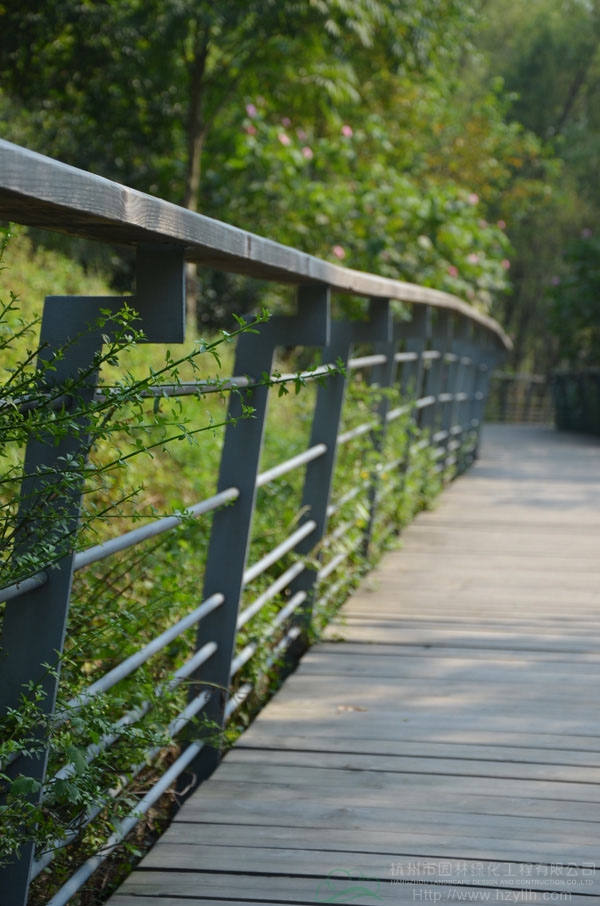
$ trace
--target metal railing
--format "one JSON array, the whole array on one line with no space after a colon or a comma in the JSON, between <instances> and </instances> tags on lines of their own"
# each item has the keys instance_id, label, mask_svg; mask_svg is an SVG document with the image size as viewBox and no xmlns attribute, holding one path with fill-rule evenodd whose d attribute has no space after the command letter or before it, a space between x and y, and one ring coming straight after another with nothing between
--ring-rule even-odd
<instances>
[{"instance_id":1,"label":"metal railing","mask_svg":"<svg viewBox=\"0 0 600 906\"><path fill-rule=\"evenodd\" d=\"M149 343L182 342L185 328L185 262L298 286L296 315L275 318L238 340L226 428L216 492L179 515L167 516L88 549L65 556L60 563L0 592L4 605L0 693L3 712L19 706L20 695L29 682L44 684L46 709L53 711L59 671L49 673L43 665L58 665L65 638L72 574L157 536L174 531L183 520L213 518L198 605L90 685L69 707L81 710L127 678L189 630L198 630L194 654L155 690L157 696L184 684L191 690L186 703L165 729L182 743L172 762L94 855L84 860L50 901L53 906L66 903L160 797L186 773L199 782L216 766L220 753L193 729L197 714L222 727L253 691L244 669L257 652L257 642L238 643L238 634L269 602L282 601L269 629L272 643L267 664L306 643L312 611L343 590L347 563L358 551L368 555L375 531L380 531L384 499L403 494L416 454L429 448L439 474L461 471L474 459L490 375L511 344L498 324L452 296L431 289L345 269L0 141L0 218L134 248L137 256L136 295L130 302L139 311ZM307 382L326 375L317 387L307 449L262 473L259 469L270 386L253 380L271 372L276 348L293 345L320 348L322 371L305 375ZM287 537L254 561L251 536L257 491L300 469L303 473L297 521ZM45 305L42 342L54 345L85 326L108 300L48 297ZM18 859L0 873L0 902L25 906L29 883L52 863L53 851L38 855L26 844ZM345 393L354 374L383 391L363 422L343 427ZM351 448L367 439L376 458L366 461L363 478L351 488L335 488L336 454ZM86 752L90 760L114 744L120 729L141 720L152 707L150 700L126 707L117 725ZM368 318L356 321L331 317L331 299L336 293L369 299ZM46 755L16 755L3 770L45 783ZM89 355L75 344L61 362L58 380L89 364ZM49 466L61 456L61 446L50 451L32 439L27 454L29 462ZM387 459L386 435L403 425L402 447ZM359 501L366 515L358 532L347 532ZM118 791L116 784L85 820L91 822ZM143 763L125 766L131 779L157 754L150 751ZM238 419L251 388L254 417ZM77 523L81 499L73 492L71 519ZM392 301L403 302L403 318L393 318ZM247 591L260 576L269 578L254 595ZM196 393L197 384L175 388L178 393ZM399 522L391 518L383 532L397 532Z\"/></svg>"},{"instance_id":2,"label":"metal railing","mask_svg":"<svg viewBox=\"0 0 600 906\"><path fill-rule=\"evenodd\" d=\"M556 426L559 430L565 430L600 436L600 368L589 367L584 369L574 370L557 370L552 374L551 383L552 396L554 405Z\"/></svg>"},{"instance_id":3,"label":"metal railing","mask_svg":"<svg viewBox=\"0 0 600 906\"><path fill-rule=\"evenodd\" d=\"M511 373L496 371L491 375L488 400L484 417L492 422L537 425L550 425L555 420L551 393L550 382L545 375L522 373Z\"/></svg>"}]
</instances>

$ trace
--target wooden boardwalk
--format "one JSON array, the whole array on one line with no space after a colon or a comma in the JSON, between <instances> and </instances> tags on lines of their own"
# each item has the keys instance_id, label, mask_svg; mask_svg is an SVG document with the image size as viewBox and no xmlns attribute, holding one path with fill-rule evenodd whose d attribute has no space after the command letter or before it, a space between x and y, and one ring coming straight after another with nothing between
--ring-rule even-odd
<instances>
[{"instance_id":1,"label":"wooden boardwalk","mask_svg":"<svg viewBox=\"0 0 600 906\"><path fill-rule=\"evenodd\" d=\"M167 833L110 902L114 906L230 906L234 904L417 903L456 900L500 902L562 902L600 904L600 802L600 443L536 428L487 427L481 461L445 493L436 511L422 515L404 534L402 550L389 554L346 606L328 641L315 647L208 782L186 804Z\"/></svg>"}]
</instances>

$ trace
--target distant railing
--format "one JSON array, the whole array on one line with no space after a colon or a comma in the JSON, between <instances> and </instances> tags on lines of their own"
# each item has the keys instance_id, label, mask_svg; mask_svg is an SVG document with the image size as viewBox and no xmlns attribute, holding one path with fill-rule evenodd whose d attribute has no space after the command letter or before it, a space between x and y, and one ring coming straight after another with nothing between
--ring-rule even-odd
<instances>
[{"instance_id":1,"label":"distant railing","mask_svg":"<svg viewBox=\"0 0 600 906\"><path fill-rule=\"evenodd\" d=\"M452 296L431 289L345 269L0 141L0 218L136 249L137 285L133 301L149 343L182 342L185 323L185 262L298 286L296 315L275 318L238 340L234 372L237 392L230 397L230 415L236 420L250 391L254 416L227 426L216 492L187 512L199 519L213 513L207 560L199 565L198 605L87 688L74 704L82 709L135 672L192 627L198 630L195 652L166 682L164 688L186 682L192 690L186 706L172 718L167 732L182 743L173 760L94 856L85 859L49 902L54 906L68 902L164 792L187 773L196 785L214 769L219 753L192 729L194 716L203 713L222 727L252 691L252 682L242 672L256 654L256 643L236 644L237 634L269 602L282 601L273 619L271 661L305 645L312 612L344 585L349 560L357 551L367 553L387 502L403 494L418 451L429 450L439 474L457 474L475 458L490 375L511 344L498 324ZM42 665L58 666L68 612L72 574L151 537L174 530L182 519L174 514L81 552L71 552L57 565L0 592L5 604L0 671L0 698L3 711L17 707L28 683L42 683L47 691L44 707L53 711L59 676ZM325 377L317 389L307 448L281 464L260 472L264 425L270 389L259 377L271 373L276 348L307 345L319 349ZM252 556L251 532L257 489L272 485L294 469L304 471L297 520L286 538L257 560ZM54 344L84 328L107 299L49 298L45 305L42 342ZM54 853L36 854L30 844L0 875L0 903L24 906L30 881L48 868ZM366 460L360 483L333 491L337 453L367 437L377 458ZM362 423L344 426L344 397L353 375L383 392ZM369 299L367 319L355 321L331 316L331 297L342 294ZM4 768L11 777L22 775L45 783L46 756L39 754L17 756ZM27 460L42 465L59 460L62 449L48 450L32 439ZM65 380L85 364L86 353L75 344L60 366ZM407 442L388 459L386 437L401 423ZM123 706L122 722L141 720L151 705ZM383 535L397 532L399 521L388 513ZM258 577L270 575L256 596L246 591ZM393 317L392 301L403 302L402 317ZM123 772L135 776L143 766L123 765ZM71 504L74 521L81 502L75 492ZM96 744L107 749L117 737L108 735ZM365 516L359 523L351 516L359 504ZM303 378L310 383L317 375L309 371ZM80 827L68 832L76 840Z\"/></svg>"},{"instance_id":2,"label":"distant railing","mask_svg":"<svg viewBox=\"0 0 600 906\"><path fill-rule=\"evenodd\" d=\"M511 373L496 371L491 375L489 394L485 414L486 419L492 422L535 425L552 424L554 420L554 412L549 380L544 375L523 373Z\"/></svg>"},{"instance_id":3,"label":"distant railing","mask_svg":"<svg viewBox=\"0 0 600 906\"><path fill-rule=\"evenodd\" d=\"M563 370L558 370L552 374L551 388L555 411L556 427L560 430L567 430L600 436L600 368L587 368L575 371Z\"/></svg>"}]
</instances>

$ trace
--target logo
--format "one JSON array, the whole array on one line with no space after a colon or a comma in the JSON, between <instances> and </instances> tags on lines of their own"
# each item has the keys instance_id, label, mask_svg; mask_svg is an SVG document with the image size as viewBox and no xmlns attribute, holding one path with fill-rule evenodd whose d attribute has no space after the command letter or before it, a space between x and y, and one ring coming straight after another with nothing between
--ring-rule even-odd
<instances>
[{"instance_id":1,"label":"logo","mask_svg":"<svg viewBox=\"0 0 600 906\"><path fill-rule=\"evenodd\" d=\"M314 899L318 903L350 903L359 898L371 899L375 901L382 901L383 897L379 895L380 879L366 877L360 869L334 868L318 886Z\"/></svg>"}]
</instances>

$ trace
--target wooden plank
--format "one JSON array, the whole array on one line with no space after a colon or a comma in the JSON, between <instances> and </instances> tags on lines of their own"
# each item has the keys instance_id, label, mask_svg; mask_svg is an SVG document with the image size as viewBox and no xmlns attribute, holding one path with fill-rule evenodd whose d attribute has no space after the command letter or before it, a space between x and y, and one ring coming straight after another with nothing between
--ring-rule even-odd
<instances>
[{"instance_id":1,"label":"wooden plank","mask_svg":"<svg viewBox=\"0 0 600 906\"><path fill-rule=\"evenodd\" d=\"M600 768L600 739L593 751L582 751L578 748L564 749L536 747L525 748L521 747L468 744L453 742L412 741L404 739L390 740L365 737L358 740L353 736L346 738L323 736L312 739L305 736L279 735L266 731L260 722L256 722L243 735L235 746L235 753L249 749L259 751L282 751L348 753L382 756L390 755L450 759L467 759L477 761L489 761L501 764L567 765Z\"/></svg>"},{"instance_id":2,"label":"wooden plank","mask_svg":"<svg viewBox=\"0 0 600 906\"><path fill-rule=\"evenodd\" d=\"M504 779L562 781L569 783L600 785L600 767L585 766L551 765L535 763L511 762L503 758L480 760L473 758L412 756L395 754L311 751L307 752L236 747L227 757L227 764L246 765L256 764L330 769L339 767L341 761L345 771L360 771L442 775Z\"/></svg>"},{"instance_id":3,"label":"wooden plank","mask_svg":"<svg viewBox=\"0 0 600 906\"><path fill-rule=\"evenodd\" d=\"M487 649L469 648L468 651L450 646L439 649L427 648L423 646L419 649L391 645L383 643L362 643L326 641L320 643L307 654L300 664L299 671L303 669L303 663L310 663L313 653L318 656L322 650L327 657L347 656L365 659L364 664L371 658L383 659L387 657L400 661L404 658L433 660L438 658L467 660L475 666L478 662L506 664L507 670L511 670L511 664L518 660L538 670L541 663L569 665L575 673L582 665L591 665L590 670L600 670L600 650L578 653L577 658L573 658L570 652L550 651L519 651L513 652L502 650L491 652Z\"/></svg>"},{"instance_id":4,"label":"wooden plank","mask_svg":"<svg viewBox=\"0 0 600 906\"><path fill-rule=\"evenodd\" d=\"M573 893L578 889L586 895L600 895L600 880L591 869L572 865L570 877L567 866L559 875L557 865L552 872L547 864L525 861L472 859L431 856L422 857L419 853L397 854L392 851L385 854L365 853L361 850L353 851L349 850L343 853L343 864L347 866L359 866L365 874L385 880L392 878L403 878L407 884L438 884L462 886L476 885L506 887L514 889L541 888L549 891L566 889L568 877L573 879ZM302 877L326 876L337 863L340 854L314 849L292 849L253 847L230 847L220 851L195 845L193 852L187 847L162 843L157 845L147 859L145 871L188 869L193 858L194 871L203 873L232 872L239 874L252 874L268 868L269 874Z\"/></svg>"},{"instance_id":5,"label":"wooden plank","mask_svg":"<svg viewBox=\"0 0 600 906\"><path fill-rule=\"evenodd\" d=\"M539 800L553 800L557 802L568 802L576 811L579 806L600 802L600 788L591 783L530 778L465 775L444 771L416 773L385 771L373 771L345 766L352 760L352 756L338 757L338 766L330 768L295 765L290 757L293 770L286 764L279 765L267 758L256 763L250 762L245 752L243 764L227 758L220 767L220 780L239 795L243 784L248 784L247 799L254 794L260 798L260 787L267 783L275 789L282 784L286 790L292 789L307 797L314 788L325 799L338 792L343 794L346 801L362 801L369 796L374 801L384 801L386 796L405 798L410 795L421 796L424 788L430 793L452 789L452 797L457 795ZM327 760L327 754L315 753L315 762Z\"/></svg>"},{"instance_id":6,"label":"wooden plank","mask_svg":"<svg viewBox=\"0 0 600 906\"><path fill-rule=\"evenodd\" d=\"M336 621L332 622L325 633L325 638L337 638L346 641L415 646L433 645L459 647L499 648L515 652L524 651L549 650L575 653L595 651L595 641L587 634L565 636L561 633L527 634L518 635L510 632L461 629L404 628L402 624L389 620L373 618L370 622L357 620L349 616L342 622Z\"/></svg>"},{"instance_id":7,"label":"wooden plank","mask_svg":"<svg viewBox=\"0 0 600 906\"><path fill-rule=\"evenodd\" d=\"M317 827L181 821L173 823L156 847L166 844L182 847L232 847L306 848L334 852L360 851L366 853L411 854L419 856L482 859L513 859L517 861L534 862L542 856L545 860L574 862L593 861L597 856L597 846L591 842L598 836L598 822L577 822L568 839L564 839L564 822L560 819L548 819L542 823L533 818L496 815L492 824L486 815L457 816L450 826L446 814L401 810L401 820L393 827L362 826L354 828L343 828ZM195 857L190 849L190 860Z\"/></svg>"},{"instance_id":8,"label":"wooden plank","mask_svg":"<svg viewBox=\"0 0 600 906\"><path fill-rule=\"evenodd\" d=\"M192 871L163 873L151 871L137 872L123 885L122 892L137 897L150 896L154 897L171 896L183 898L221 896L271 903L302 903L327 902L326 899L317 900L320 882L336 869L361 871L360 866L346 865L339 866L334 863L326 874L315 873L313 877L287 877L252 875L197 873ZM373 879L377 883L364 886L369 892L363 896L354 895L351 901L359 906L371 906L374 893L384 902L396 903L401 902L414 903L418 884L400 883L394 878L390 878L389 867L386 877ZM548 902L545 892L551 889L548 883L541 890L526 888L515 881L515 886L506 890L528 890L527 902ZM466 885L460 889L474 893L487 889L494 892L501 889L488 883L471 887ZM458 889L442 885L431 885L424 888L430 891L437 890L440 894L453 899L451 891ZM337 886L338 902L343 902L343 883ZM579 898L591 906L589 897L580 894ZM577 897L568 900L573 903Z\"/></svg>"}]
</instances>

